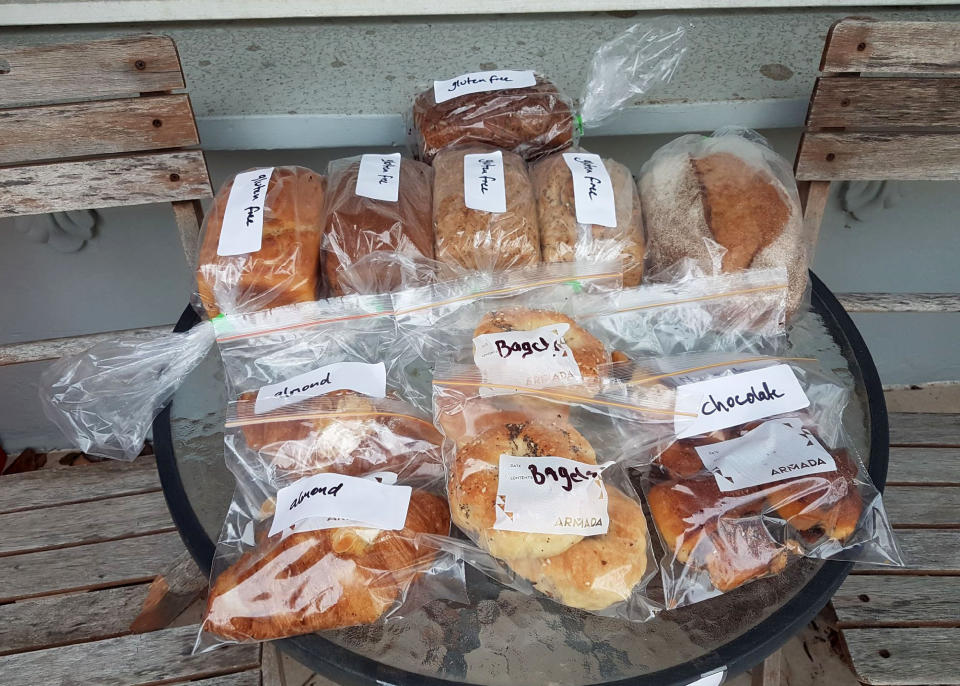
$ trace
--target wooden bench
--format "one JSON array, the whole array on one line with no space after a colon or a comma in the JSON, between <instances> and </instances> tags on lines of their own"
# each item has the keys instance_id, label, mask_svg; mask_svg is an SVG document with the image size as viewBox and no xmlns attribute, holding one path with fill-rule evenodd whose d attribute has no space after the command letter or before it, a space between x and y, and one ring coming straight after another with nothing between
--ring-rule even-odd
<instances>
[{"instance_id":1,"label":"wooden bench","mask_svg":"<svg viewBox=\"0 0 960 686\"><path fill-rule=\"evenodd\" d=\"M863 19L846 19L835 24L828 35L795 166L809 228L819 229L832 180L960 180L960 27L960 23L879 22ZM960 414L923 413L926 407L912 402L910 390L898 394L901 411L890 414L890 463L885 502L907 564L907 569L856 569L832 601L858 679L867 684L909 685L960 684L960 514ZM960 312L960 295L953 293L852 293L839 296L847 309L854 312ZM954 394L951 412L960 412L960 394ZM921 401L934 390L911 392ZM949 393L947 384L938 390Z\"/></svg>"}]
</instances>

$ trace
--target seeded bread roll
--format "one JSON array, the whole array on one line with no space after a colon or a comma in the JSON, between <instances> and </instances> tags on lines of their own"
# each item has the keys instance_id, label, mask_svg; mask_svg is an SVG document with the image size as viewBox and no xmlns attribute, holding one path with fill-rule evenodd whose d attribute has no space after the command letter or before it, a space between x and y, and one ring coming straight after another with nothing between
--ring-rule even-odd
<instances>
[{"instance_id":1,"label":"seeded bread roll","mask_svg":"<svg viewBox=\"0 0 960 686\"><path fill-rule=\"evenodd\" d=\"M647 240L648 271L661 272L690 257L707 273L735 271L750 267L785 267L789 277L789 310L795 310L801 302L806 286L810 247L803 231L802 214L795 182L786 162L762 143L745 134L727 133L711 137L684 136L664 146L644 165L640 179L640 189Z\"/></svg>"},{"instance_id":2,"label":"seeded bread roll","mask_svg":"<svg viewBox=\"0 0 960 686\"><path fill-rule=\"evenodd\" d=\"M643 228L640 198L630 170L612 159L603 160L613 186L617 227L577 223L573 177L561 153L544 158L533 165L530 174L537 200L538 218L540 226L542 261L549 262L594 261L599 262L623 260L623 286L637 286L641 281L644 255Z\"/></svg>"},{"instance_id":3,"label":"seeded bread roll","mask_svg":"<svg viewBox=\"0 0 960 686\"><path fill-rule=\"evenodd\" d=\"M550 81L538 76L536 85L530 87L465 94L440 103L436 102L433 88L424 91L416 98L413 108L413 120L418 136L422 159L429 162L444 148L455 145L486 144L512 151L529 160L568 147L572 141L573 117L569 105Z\"/></svg>"},{"instance_id":4,"label":"seeded bread roll","mask_svg":"<svg viewBox=\"0 0 960 686\"><path fill-rule=\"evenodd\" d=\"M446 264L471 270L496 271L539 263L540 257L539 232L533 191L524 161L517 155L506 151L502 151L507 212L497 213L467 208L464 199L464 155L496 151L483 145L470 147L444 150L434 159L434 206L433 219L436 244L436 258Z\"/></svg>"}]
</instances>

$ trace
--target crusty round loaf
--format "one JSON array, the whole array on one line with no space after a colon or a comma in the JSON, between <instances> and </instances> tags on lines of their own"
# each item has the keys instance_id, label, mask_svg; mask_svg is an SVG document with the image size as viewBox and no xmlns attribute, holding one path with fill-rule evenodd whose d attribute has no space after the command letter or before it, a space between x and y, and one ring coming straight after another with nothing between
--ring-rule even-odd
<instances>
[{"instance_id":1,"label":"crusty round loaf","mask_svg":"<svg viewBox=\"0 0 960 686\"><path fill-rule=\"evenodd\" d=\"M436 258L446 264L471 270L496 271L535 264L540 261L539 231L532 188L524 161L514 153L503 151L504 179L506 198L506 212L496 213L468 208L464 200L464 155L489 152L494 149L484 146L471 146L464 148L447 149L437 155L434 161L434 209L433 214Z\"/></svg>"},{"instance_id":2,"label":"crusty round loaf","mask_svg":"<svg viewBox=\"0 0 960 686\"><path fill-rule=\"evenodd\" d=\"M530 174L536 196L540 230L542 261L548 262L596 261L600 262L622 260L623 286L637 286L642 278L644 253L643 228L640 198L630 170L625 166L611 159L603 160L613 186L617 227L609 227L577 223L573 177L561 153L547 157L532 165Z\"/></svg>"},{"instance_id":3,"label":"crusty round loaf","mask_svg":"<svg viewBox=\"0 0 960 686\"><path fill-rule=\"evenodd\" d=\"M711 137L684 136L659 149L643 167L640 179L640 190L647 241L648 268L652 273L666 270L691 257L706 272L739 270L748 267L782 267L787 269L790 285L789 302L791 311L797 308L806 289L809 246L803 232L802 214L795 184L786 178L789 173L783 160L763 145L739 135L728 134Z\"/></svg>"},{"instance_id":4,"label":"crusty round loaf","mask_svg":"<svg viewBox=\"0 0 960 686\"><path fill-rule=\"evenodd\" d=\"M475 538L480 546L499 558L547 557L559 554L581 539L581 535L528 533L494 529L497 497L500 455L506 454L520 458L544 456L562 457L588 464L596 464L596 456L593 449L583 436L568 424L543 424L536 421L522 424L509 423L486 431L463 445L457 450L448 481L448 493L452 519L457 526Z\"/></svg>"},{"instance_id":5,"label":"crusty round loaf","mask_svg":"<svg viewBox=\"0 0 960 686\"><path fill-rule=\"evenodd\" d=\"M374 622L403 598L410 584L432 564L437 552L417 543L414 536L419 533L446 535L449 531L449 511L443 498L415 489L411 495L404 529L397 531L375 530L350 527L295 533L282 540L279 534L263 540L218 576L211 587L202 629L230 641L261 641Z\"/></svg>"},{"instance_id":6,"label":"crusty round loaf","mask_svg":"<svg viewBox=\"0 0 960 686\"><path fill-rule=\"evenodd\" d=\"M635 586L642 581L647 569L647 529L645 517L640 504L613 487L607 485L609 526L606 534L586 537L560 554L545 558L531 558L508 560L508 565L519 574L532 582L538 590L568 606L593 611L601 610L629 598Z\"/></svg>"},{"instance_id":7,"label":"crusty round loaf","mask_svg":"<svg viewBox=\"0 0 960 686\"><path fill-rule=\"evenodd\" d=\"M197 275L198 291L205 310L211 318L223 313L236 314L314 300L318 295L322 222L321 214L325 198L326 178L309 169L301 167L275 167L269 183L264 207L261 249L254 253L231 256L221 256L217 254L223 219L233 180L226 182L219 190L205 218L198 258Z\"/></svg>"}]
</instances>

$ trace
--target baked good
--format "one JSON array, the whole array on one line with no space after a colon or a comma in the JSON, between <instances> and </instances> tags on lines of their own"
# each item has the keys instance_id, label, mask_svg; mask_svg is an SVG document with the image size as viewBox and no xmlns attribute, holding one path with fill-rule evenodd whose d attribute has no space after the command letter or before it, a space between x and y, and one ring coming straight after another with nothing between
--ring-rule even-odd
<instances>
[{"instance_id":1,"label":"baked good","mask_svg":"<svg viewBox=\"0 0 960 686\"><path fill-rule=\"evenodd\" d=\"M417 533L448 534L450 513L443 499L423 491L413 490L404 529L397 531L344 527L293 534L282 540L280 534L264 539L218 576L211 587L202 629L230 641L261 641L374 622L399 601L416 578L430 567L437 552L416 543Z\"/></svg>"},{"instance_id":2,"label":"baked good","mask_svg":"<svg viewBox=\"0 0 960 686\"><path fill-rule=\"evenodd\" d=\"M396 202L369 198L355 193L360 165L360 157L332 161L328 168L328 185L324 222L324 271L329 292L333 297L353 292L384 293L415 285L406 276L404 263L392 256L405 257L415 261L433 260L434 246L432 220L432 169L425 164L409 159L401 159L399 167L398 198ZM376 251L383 251L380 259L362 259Z\"/></svg>"},{"instance_id":3,"label":"baked good","mask_svg":"<svg viewBox=\"0 0 960 686\"><path fill-rule=\"evenodd\" d=\"M779 574L785 567L793 550L775 540L760 516L731 518L720 517L713 526L707 527L706 534L711 547L705 556L705 565L712 584L720 591L727 592L753 579Z\"/></svg>"},{"instance_id":4,"label":"baked good","mask_svg":"<svg viewBox=\"0 0 960 686\"><path fill-rule=\"evenodd\" d=\"M623 286L636 286L641 282L644 255L643 226L640 198L630 170L625 166L611 159L603 159L613 187L616 216L616 227L577 223L574 188L572 174L561 153L547 157L531 165L530 174L537 201L538 219L540 227L541 253L543 262L602 261L622 260Z\"/></svg>"},{"instance_id":5,"label":"baked good","mask_svg":"<svg viewBox=\"0 0 960 686\"><path fill-rule=\"evenodd\" d=\"M477 540L478 544L496 557L507 559L530 557L548 557L559 554L581 539L581 535L528 533L493 529L496 519L496 506L500 455L506 454L518 457L557 456L592 465L596 464L596 455L587 440L569 424L548 424L537 422L509 423L488 430L458 448L448 479L448 494L452 519L457 526Z\"/></svg>"},{"instance_id":6,"label":"baked good","mask_svg":"<svg viewBox=\"0 0 960 686\"><path fill-rule=\"evenodd\" d=\"M684 136L659 149L643 167L640 179L640 190L647 241L648 271L663 272L689 257L707 273L735 271L749 267L785 267L789 278L789 309L796 310L806 289L810 247L803 231L802 213L795 183L787 163L763 144L741 135L728 134L710 137Z\"/></svg>"},{"instance_id":7,"label":"baked good","mask_svg":"<svg viewBox=\"0 0 960 686\"><path fill-rule=\"evenodd\" d=\"M496 271L539 263L540 257L539 234L534 197L525 164L518 155L504 151L503 155L506 212L497 213L467 208L464 198L464 155L494 151L487 146L471 146L464 148L448 149L437 155L433 163L434 173L433 216L436 258L446 264L471 270Z\"/></svg>"},{"instance_id":8,"label":"baked good","mask_svg":"<svg viewBox=\"0 0 960 686\"><path fill-rule=\"evenodd\" d=\"M563 338L573 355L584 377L597 378L599 365L610 362L610 356L602 342L577 324L573 319L559 312L521 307L513 307L487 313L476 327L473 336L501 332L534 330L551 324L564 323L570 325Z\"/></svg>"},{"instance_id":9,"label":"baked good","mask_svg":"<svg viewBox=\"0 0 960 686\"><path fill-rule=\"evenodd\" d=\"M614 487L607 486L609 527L606 534L586 537L558 555L545 558L530 558L507 560L508 564L517 573L530 580L539 591L571 607L594 611L601 610L629 598L633 589L643 578L647 569L647 527L641 505Z\"/></svg>"},{"instance_id":10,"label":"baked good","mask_svg":"<svg viewBox=\"0 0 960 686\"><path fill-rule=\"evenodd\" d=\"M326 178L305 167L275 167L270 178L263 209L263 229L261 247L257 252L228 256L217 255L223 220L234 179L227 181L219 190L205 218L198 258L197 277L199 296L209 317L214 317L222 313L230 314L243 313L317 299L320 282L319 275L323 207L326 184Z\"/></svg>"},{"instance_id":11,"label":"baked good","mask_svg":"<svg viewBox=\"0 0 960 686\"><path fill-rule=\"evenodd\" d=\"M429 162L443 149L451 145L487 144L517 153L527 160L568 147L572 140L574 122L570 106L551 82L537 75L535 85L530 87L465 94L437 104L432 86L418 95L413 106L413 120L422 159Z\"/></svg>"}]
</instances>

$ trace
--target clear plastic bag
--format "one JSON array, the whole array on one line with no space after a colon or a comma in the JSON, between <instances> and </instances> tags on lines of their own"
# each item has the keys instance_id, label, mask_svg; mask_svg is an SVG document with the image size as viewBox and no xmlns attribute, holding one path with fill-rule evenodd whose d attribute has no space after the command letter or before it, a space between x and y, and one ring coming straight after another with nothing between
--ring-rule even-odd
<instances>
[{"instance_id":1,"label":"clear plastic bag","mask_svg":"<svg viewBox=\"0 0 960 686\"><path fill-rule=\"evenodd\" d=\"M572 142L574 119L570 101L544 76L535 75L535 84L524 87L468 93L438 103L433 86L419 94L414 101L412 113L412 126L417 138L417 148L422 159L429 162L443 149L453 146L485 144L516 153L525 159L533 159L545 154L566 148ZM470 78L490 78L492 72L485 75L463 75L456 80Z\"/></svg>"},{"instance_id":2,"label":"clear plastic bag","mask_svg":"<svg viewBox=\"0 0 960 686\"><path fill-rule=\"evenodd\" d=\"M650 283L609 294L597 295L586 294L574 302L574 318L588 331L615 349L614 357L618 359L680 354L687 352L728 351L757 354L776 354L785 344L785 326L788 283L786 269L778 268L750 269L728 274L702 276L689 272L674 281L663 283Z\"/></svg>"},{"instance_id":3,"label":"clear plastic bag","mask_svg":"<svg viewBox=\"0 0 960 686\"><path fill-rule=\"evenodd\" d=\"M194 652L206 650L221 644L270 640L325 630L399 619L412 609L438 598L466 602L462 563L426 540L425 535L446 535L449 531L449 510L441 489L438 437L426 417L392 402L369 402L356 398L315 398L264 414L256 414L250 400L232 404L225 428L226 460L237 477L237 490L226 517L213 563L210 591ZM276 469L277 454L270 449L279 442L304 459L294 470ZM277 441L262 442L264 431ZM407 429L418 424L416 439Z\"/></svg>"},{"instance_id":4,"label":"clear plastic bag","mask_svg":"<svg viewBox=\"0 0 960 686\"><path fill-rule=\"evenodd\" d=\"M482 145L447 149L437 155L433 163L434 172L433 217L437 260L453 267L468 270L497 271L536 264L540 261L540 239L533 191L524 160L515 154ZM487 154L492 158L502 155L502 164L504 199L503 211L489 211L468 207L465 192L465 156Z\"/></svg>"},{"instance_id":5,"label":"clear plastic bag","mask_svg":"<svg viewBox=\"0 0 960 686\"><path fill-rule=\"evenodd\" d=\"M630 170L625 166L611 159L601 160L612 186L614 226L578 222L578 201L597 202L589 194L591 189L587 188L588 197L578 196L568 158L572 153L550 155L531 166L530 175L537 201L542 260L547 263L596 261L603 262L622 260L625 286L635 286L640 283L643 270L643 226L639 194ZM598 175L590 165L596 156L582 157L574 154L572 162L578 174L586 174L593 178ZM579 153L587 152L578 148Z\"/></svg>"},{"instance_id":6,"label":"clear plastic bag","mask_svg":"<svg viewBox=\"0 0 960 686\"><path fill-rule=\"evenodd\" d=\"M41 402L45 415L59 428L70 444L90 454L121 460L132 460L138 456L155 417L172 396L183 380L204 358L214 341L213 327L208 323L201 323L185 333L152 333L148 335L117 336L115 340L102 342L81 353L61 358L50 365L42 374L39 381Z\"/></svg>"},{"instance_id":7,"label":"clear plastic bag","mask_svg":"<svg viewBox=\"0 0 960 686\"><path fill-rule=\"evenodd\" d=\"M735 271L750 267L782 267L787 269L790 284L788 305L791 313L801 305L807 286L807 275L813 248L804 226L797 186L789 163L772 150L760 135L747 129L728 127L717 131L711 136L685 135L661 147L643 166L639 182L647 240L647 273L654 275L688 258L692 259L708 274Z\"/></svg>"},{"instance_id":8,"label":"clear plastic bag","mask_svg":"<svg viewBox=\"0 0 960 686\"><path fill-rule=\"evenodd\" d=\"M467 561L521 592L528 588L522 581L561 604L599 614L635 621L648 620L660 606L646 594L646 587L656 570L646 521L639 497L620 463L628 446L615 429L622 412L634 417L673 415L656 404L643 408L603 399L575 387L533 388L487 383L480 370L472 366L440 364L435 371L434 386L435 423L444 434L443 452L452 522L494 560L485 559L479 550L464 556ZM649 432L635 431L632 446L655 442L660 430L654 422Z\"/></svg>"},{"instance_id":9,"label":"clear plastic bag","mask_svg":"<svg viewBox=\"0 0 960 686\"><path fill-rule=\"evenodd\" d=\"M324 215L325 276L328 292L335 296L353 292L382 293L431 282L434 247L432 216L433 171L428 165L394 155L382 156L365 155L331 161L327 167L328 185ZM387 168L386 177L397 182L389 187L396 191L396 200L370 197L360 192L372 192L357 185L361 174L361 160L378 157ZM367 168L363 167L363 182L367 181Z\"/></svg>"},{"instance_id":10,"label":"clear plastic bag","mask_svg":"<svg viewBox=\"0 0 960 686\"><path fill-rule=\"evenodd\" d=\"M314 300L321 290L320 265L323 208L326 184L326 178L309 169L291 166L249 170L234 176L220 188L204 220L197 269L198 297L210 319L222 314L243 313Z\"/></svg>"},{"instance_id":11,"label":"clear plastic bag","mask_svg":"<svg viewBox=\"0 0 960 686\"><path fill-rule=\"evenodd\" d=\"M738 356L731 354L694 354L644 361L636 365L606 370L621 378L621 388L632 403L674 401L674 434L648 455L638 452L632 463L645 466L644 493L665 553L661 565L667 607L678 607L726 592L757 578L778 574L797 556L897 566L903 565L879 492L872 483L853 441L844 429L843 414L849 395L838 379L823 371L813 359ZM691 420L680 413L693 411L697 416Z\"/></svg>"}]
</instances>

